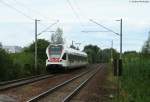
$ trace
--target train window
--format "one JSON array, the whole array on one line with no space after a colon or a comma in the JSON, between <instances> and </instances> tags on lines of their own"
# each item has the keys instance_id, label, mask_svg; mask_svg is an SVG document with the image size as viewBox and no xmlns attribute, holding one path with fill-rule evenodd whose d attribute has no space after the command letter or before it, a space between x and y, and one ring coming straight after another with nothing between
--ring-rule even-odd
<instances>
[{"instance_id":1,"label":"train window","mask_svg":"<svg viewBox=\"0 0 150 102\"><path fill-rule=\"evenodd\" d=\"M59 58L61 56L62 50L63 49L62 45L57 46L51 45L49 48L49 54L51 58L56 57L54 58Z\"/></svg>"},{"instance_id":2,"label":"train window","mask_svg":"<svg viewBox=\"0 0 150 102\"><path fill-rule=\"evenodd\" d=\"M73 62L73 55L69 54L68 57L68 58L70 62Z\"/></svg>"},{"instance_id":3,"label":"train window","mask_svg":"<svg viewBox=\"0 0 150 102\"><path fill-rule=\"evenodd\" d=\"M62 58L64 60L66 60L66 54L65 52Z\"/></svg>"},{"instance_id":4,"label":"train window","mask_svg":"<svg viewBox=\"0 0 150 102\"><path fill-rule=\"evenodd\" d=\"M81 56L69 54L68 57L69 61L72 62L76 61L81 62L83 62L87 60L88 59L84 56Z\"/></svg>"},{"instance_id":5,"label":"train window","mask_svg":"<svg viewBox=\"0 0 150 102\"><path fill-rule=\"evenodd\" d=\"M68 56L68 60L71 61L71 57L69 53Z\"/></svg>"}]
</instances>

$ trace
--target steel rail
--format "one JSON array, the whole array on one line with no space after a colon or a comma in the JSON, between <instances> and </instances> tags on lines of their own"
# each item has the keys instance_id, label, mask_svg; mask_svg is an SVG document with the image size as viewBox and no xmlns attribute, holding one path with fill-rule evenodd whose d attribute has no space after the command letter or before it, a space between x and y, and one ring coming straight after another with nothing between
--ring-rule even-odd
<instances>
[{"instance_id":1,"label":"steel rail","mask_svg":"<svg viewBox=\"0 0 150 102\"><path fill-rule=\"evenodd\" d=\"M48 78L56 76L57 75L46 75L44 76L40 76L37 78L35 77L30 79L20 80L22 81L17 81L13 83L8 84L1 86L0 87L0 91L8 90L9 89L21 86L32 83L38 81Z\"/></svg>"},{"instance_id":2,"label":"steel rail","mask_svg":"<svg viewBox=\"0 0 150 102\"><path fill-rule=\"evenodd\" d=\"M73 97L74 96L80 91L80 89L86 85L90 79L92 79L96 74L98 72L101 70L102 70L102 65L101 68L97 69L92 75L90 75L88 79L87 79L82 83L72 92L61 102L69 102Z\"/></svg>"},{"instance_id":3,"label":"steel rail","mask_svg":"<svg viewBox=\"0 0 150 102\"><path fill-rule=\"evenodd\" d=\"M64 86L69 83L82 76L86 74L91 71L91 69L78 75L68 80L67 80L64 82L60 84L59 84L56 86L52 88L51 88L48 90L32 98L25 102L36 102L40 99L48 95L49 94L53 93L54 91Z\"/></svg>"},{"instance_id":4,"label":"steel rail","mask_svg":"<svg viewBox=\"0 0 150 102\"><path fill-rule=\"evenodd\" d=\"M13 80L5 81L0 82L0 86L9 84L17 82L26 80L31 79L37 77L45 76L45 74L41 74L43 75L37 75L29 77L22 78Z\"/></svg>"}]
</instances>

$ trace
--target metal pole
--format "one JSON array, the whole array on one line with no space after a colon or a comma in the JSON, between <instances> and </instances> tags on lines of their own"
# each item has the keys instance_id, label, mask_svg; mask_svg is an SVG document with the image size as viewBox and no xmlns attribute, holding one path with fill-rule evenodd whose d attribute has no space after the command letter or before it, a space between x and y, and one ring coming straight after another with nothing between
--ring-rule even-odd
<instances>
[{"instance_id":1,"label":"metal pole","mask_svg":"<svg viewBox=\"0 0 150 102\"><path fill-rule=\"evenodd\" d=\"M37 73L37 22L40 20L35 19L35 70Z\"/></svg>"},{"instance_id":2,"label":"metal pole","mask_svg":"<svg viewBox=\"0 0 150 102\"><path fill-rule=\"evenodd\" d=\"M120 59L122 59L122 18L120 21Z\"/></svg>"},{"instance_id":3,"label":"metal pole","mask_svg":"<svg viewBox=\"0 0 150 102\"><path fill-rule=\"evenodd\" d=\"M72 47L74 42L72 39Z\"/></svg>"},{"instance_id":4,"label":"metal pole","mask_svg":"<svg viewBox=\"0 0 150 102\"><path fill-rule=\"evenodd\" d=\"M117 77L118 83L118 102L119 102L120 88L120 84L121 82L119 80L119 76L123 75L122 74L122 19L120 19L120 57L118 63L118 67L117 65L118 69ZM119 82L120 82L120 83L119 84Z\"/></svg>"},{"instance_id":5,"label":"metal pole","mask_svg":"<svg viewBox=\"0 0 150 102\"><path fill-rule=\"evenodd\" d=\"M113 61L113 39L111 42L111 64Z\"/></svg>"}]
</instances>

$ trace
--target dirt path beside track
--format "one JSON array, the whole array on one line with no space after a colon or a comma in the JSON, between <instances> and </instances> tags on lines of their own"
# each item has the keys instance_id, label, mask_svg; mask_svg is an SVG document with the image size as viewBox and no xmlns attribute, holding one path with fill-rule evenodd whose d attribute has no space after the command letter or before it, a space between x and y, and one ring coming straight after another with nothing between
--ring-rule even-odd
<instances>
[{"instance_id":1,"label":"dirt path beside track","mask_svg":"<svg viewBox=\"0 0 150 102\"><path fill-rule=\"evenodd\" d=\"M110 72L110 70L106 64L104 70L100 71L87 83L86 87L84 87L84 88L80 90L79 94L78 94L75 96L74 97L71 101L72 102L111 102L113 101L112 98L113 100L112 96L113 97L116 90L116 89L110 79L111 75L109 75L113 72Z\"/></svg>"}]
</instances>

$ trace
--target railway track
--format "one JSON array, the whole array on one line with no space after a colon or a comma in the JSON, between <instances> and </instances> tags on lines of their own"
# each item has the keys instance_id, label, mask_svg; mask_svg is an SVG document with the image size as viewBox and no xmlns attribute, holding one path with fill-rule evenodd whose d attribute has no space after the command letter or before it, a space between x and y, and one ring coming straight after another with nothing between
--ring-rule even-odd
<instances>
[{"instance_id":1,"label":"railway track","mask_svg":"<svg viewBox=\"0 0 150 102\"><path fill-rule=\"evenodd\" d=\"M47 78L27 83L23 82L25 84L21 84L17 82L15 82L17 81L10 83L10 81L8 85L5 85L7 84L0 86L1 89L0 92L0 101L14 100L13 102L25 102L31 98L38 95L43 92L49 89L50 88L54 87L59 84L65 81L66 80L70 79L75 76L88 70L86 69L88 68L89 71L90 67L91 66L86 66L88 67L86 68L81 68L79 69L67 71L63 73L59 73L52 75L52 77ZM14 86L14 82L16 84L18 84L20 85L15 85ZM91 65L95 67L97 65Z\"/></svg>"},{"instance_id":2,"label":"railway track","mask_svg":"<svg viewBox=\"0 0 150 102\"><path fill-rule=\"evenodd\" d=\"M45 75L44 74L42 75L38 75L27 78L23 78L15 80L10 81L0 82L0 91L2 91L16 87L31 83L42 80L48 78L55 76L53 75L47 75L49 74Z\"/></svg>"},{"instance_id":3,"label":"railway track","mask_svg":"<svg viewBox=\"0 0 150 102\"><path fill-rule=\"evenodd\" d=\"M99 67L94 69L95 70L91 69L76 76L70 79L63 82L64 83L59 84L56 86L32 98L27 101L28 102L69 102L75 94L77 94L78 91L85 85L86 85L86 84L98 71L103 69L102 65L100 66Z\"/></svg>"}]
</instances>

